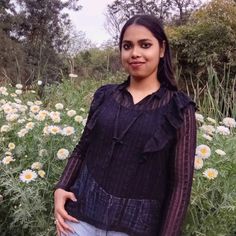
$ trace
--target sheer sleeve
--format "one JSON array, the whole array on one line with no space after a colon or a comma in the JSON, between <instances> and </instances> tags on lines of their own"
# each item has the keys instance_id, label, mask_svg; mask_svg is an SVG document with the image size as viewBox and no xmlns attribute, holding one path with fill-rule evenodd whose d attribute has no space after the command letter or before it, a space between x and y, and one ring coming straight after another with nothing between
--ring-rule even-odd
<instances>
[{"instance_id":1,"label":"sheer sleeve","mask_svg":"<svg viewBox=\"0 0 236 236\"><path fill-rule=\"evenodd\" d=\"M195 110L194 106L190 105L185 108L183 116L183 122L180 127L177 131L177 144L175 150L175 158L172 160L170 160L170 171L169 194L166 200L164 208L164 214L160 236L179 236L180 234L182 224L186 213L190 198L192 184L194 165L194 160L196 144L196 131Z\"/></svg>"},{"instance_id":2,"label":"sheer sleeve","mask_svg":"<svg viewBox=\"0 0 236 236\"><path fill-rule=\"evenodd\" d=\"M106 89L107 91L108 85L107 85L100 87L95 93L90 107L86 124L80 140L74 149L69 158L65 168L58 183L56 184L55 189L61 188L65 190L69 190L70 187L74 182L79 172L82 165L83 161L87 148L89 144L89 135L91 130L91 126L93 126L94 114L98 109L98 108L102 102Z\"/></svg>"}]
</instances>

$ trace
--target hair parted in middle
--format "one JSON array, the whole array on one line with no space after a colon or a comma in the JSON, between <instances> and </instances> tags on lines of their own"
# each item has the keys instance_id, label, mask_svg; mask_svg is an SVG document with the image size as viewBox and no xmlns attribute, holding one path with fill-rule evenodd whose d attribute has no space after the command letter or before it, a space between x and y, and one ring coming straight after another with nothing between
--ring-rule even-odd
<instances>
[{"instance_id":1,"label":"hair parted in middle","mask_svg":"<svg viewBox=\"0 0 236 236\"><path fill-rule=\"evenodd\" d=\"M144 27L148 29L158 41L160 45L160 47L165 47L164 57L159 59L161 60L160 61L158 67L158 72L157 77L161 84L166 86L167 87L172 90L177 90L177 84L174 76L171 58L169 43L168 39L164 31L163 26L160 20L154 16L152 15L135 15L126 22L121 31L119 41L119 47L120 51L121 51L124 34L128 27L132 25L139 25Z\"/></svg>"}]
</instances>

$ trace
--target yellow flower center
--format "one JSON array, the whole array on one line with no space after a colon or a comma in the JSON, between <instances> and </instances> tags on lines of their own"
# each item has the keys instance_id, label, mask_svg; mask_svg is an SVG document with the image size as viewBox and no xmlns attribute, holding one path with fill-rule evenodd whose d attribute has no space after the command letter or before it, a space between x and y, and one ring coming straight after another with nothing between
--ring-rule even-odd
<instances>
[{"instance_id":1,"label":"yellow flower center","mask_svg":"<svg viewBox=\"0 0 236 236\"><path fill-rule=\"evenodd\" d=\"M207 154L207 149L206 148L202 148L201 151L201 152L203 155Z\"/></svg>"},{"instance_id":2,"label":"yellow flower center","mask_svg":"<svg viewBox=\"0 0 236 236\"><path fill-rule=\"evenodd\" d=\"M32 179L32 174L29 173L25 175L25 179Z\"/></svg>"}]
</instances>

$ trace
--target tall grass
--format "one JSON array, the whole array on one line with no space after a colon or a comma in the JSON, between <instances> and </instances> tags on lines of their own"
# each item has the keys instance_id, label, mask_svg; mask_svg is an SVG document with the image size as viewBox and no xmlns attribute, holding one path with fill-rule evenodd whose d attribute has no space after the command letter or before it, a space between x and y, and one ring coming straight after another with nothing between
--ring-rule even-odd
<instances>
[{"instance_id":1,"label":"tall grass","mask_svg":"<svg viewBox=\"0 0 236 236\"><path fill-rule=\"evenodd\" d=\"M192 95L197 105L200 112L205 115L219 119L229 116L230 117L236 117L236 74L234 77L230 77L231 73L230 72L230 67L225 65L224 68L224 72L223 76L219 77L217 73L213 67L209 66L207 70L208 74L207 78L198 78L194 80L190 74L190 79L191 83L186 83L186 89L189 94L191 90L193 93Z\"/></svg>"},{"instance_id":2,"label":"tall grass","mask_svg":"<svg viewBox=\"0 0 236 236\"><path fill-rule=\"evenodd\" d=\"M64 104L64 109L58 111L61 115L61 123L56 123L47 115L45 120L38 121L29 109L40 99L36 92L40 89L36 84L34 88L35 92L26 90L20 95L15 94L16 88L5 85L9 94L0 95L0 108L10 105L21 116L16 120L10 121L6 119L5 111L0 109L0 130L5 125L9 125L10 129L0 133L0 179L0 221L0 236L55 236L55 229L53 215L53 188L64 168L66 160L57 159L57 153L60 148L65 148L71 151L78 141L84 124L67 115L67 111L72 109L85 119L94 91L103 84L120 82L127 76L117 73L117 75L105 76L103 80L97 80L77 78L73 80L64 79L61 83L45 86L41 97L42 103L39 108L49 112L56 111L55 104L60 103ZM235 184L236 156L235 141L236 129L228 137L215 135L212 142L204 140L199 131L198 136L198 144L206 142L214 152L216 148L224 149L228 156L220 158L214 154L204 163L204 167L215 167L219 172L219 177L212 181L204 178L201 170L196 172L193 187L191 203L183 233L187 236L212 236L218 235L230 236L236 220L236 203ZM229 78L229 72L225 72L224 78L219 79L213 69L209 67L207 81L205 85L202 80L197 81L196 86L191 85L186 89L194 91L194 98L200 110L205 116L218 117L228 116L230 110L235 116L235 91L231 88L235 87L235 79ZM42 163L46 175L42 178L38 176L36 180L27 184L19 180L19 175L23 170L32 168L31 164L37 161ZM73 126L76 132L69 136L49 133L45 135L43 131L45 127L53 124L62 127ZM30 122L34 122L36 126L21 138L16 134ZM3 159L10 155L16 160L4 164ZM27 106L26 112L18 111L20 105ZM16 147L9 151L8 143L14 143ZM224 219L224 223L220 224L221 219ZM18 122L20 118L25 122Z\"/></svg>"}]
</instances>

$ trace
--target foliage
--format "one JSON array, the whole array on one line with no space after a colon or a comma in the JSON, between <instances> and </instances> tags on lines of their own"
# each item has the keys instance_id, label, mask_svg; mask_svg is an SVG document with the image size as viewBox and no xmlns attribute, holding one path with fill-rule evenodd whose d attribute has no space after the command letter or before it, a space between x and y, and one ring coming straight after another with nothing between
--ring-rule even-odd
<instances>
[{"instance_id":1,"label":"foliage","mask_svg":"<svg viewBox=\"0 0 236 236\"><path fill-rule=\"evenodd\" d=\"M192 73L195 77L195 81L199 76L204 75L207 79L207 74L206 65L213 65L219 75L223 75L224 71L224 67L221 66L225 63L231 66L231 76L232 78L236 71L236 56L235 52L236 48L236 26L235 22L236 14L236 3L230 0L225 1L213 0L202 7L193 14L188 24L178 27L167 27L167 32L169 36L172 47L173 47L174 57L177 61L178 66L182 68L183 76L185 76L189 73Z\"/></svg>"},{"instance_id":2,"label":"foliage","mask_svg":"<svg viewBox=\"0 0 236 236\"><path fill-rule=\"evenodd\" d=\"M100 79L104 77L105 74L112 74L122 70L119 58L119 53L118 49L115 49L108 45L104 48L100 49L98 48L92 48L79 52L75 58L74 57L75 65L75 70L77 74L83 77Z\"/></svg>"},{"instance_id":3,"label":"foliage","mask_svg":"<svg viewBox=\"0 0 236 236\"><path fill-rule=\"evenodd\" d=\"M66 160L59 160L57 152L61 147L72 151L80 136L86 117L88 105L96 88L105 83L119 82L116 75L103 80L83 80L79 82L75 80L63 80L61 84L48 85L44 87L43 100L39 102L37 93L42 85L33 84L33 87L26 89L21 95L19 84L17 89L7 85L7 90L2 86L0 90L0 167L0 194L3 198L0 203L0 228L1 236L15 235L20 236L50 236L55 235L55 228L53 222L53 188L64 168ZM235 205L236 197L235 188L236 153L235 146L236 129L232 127L230 135L225 136L214 133L210 134L212 141L204 140L202 128L198 134L198 144L207 144L211 149L212 154L209 158L204 160L204 169L210 167L216 168L219 173L217 178L210 180L203 177L202 170L196 170L193 186L191 203L183 230L186 235L231 235L235 227ZM37 178L27 183L19 180L20 172L27 169L33 169L37 174ZM52 128L44 128L52 125L64 128L69 126L74 127L75 132L67 136L61 133L53 134ZM40 120L33 108L36 104L42 110L47 111L45 118ZM41 162L45 177L39 177L39 169L31 167L34 162ZM60 112L61 121L59 123L49 114L53 111ZM216 156L215 149L221 149L226 152L226 156ZM75 117L67 114L71 110L75 110L79 119L75 122ZM28 126L25 136L19 136L19 131ZM14 160L6 164L5 156L11 156ZM59 110L58 103L63 103L64 109ZM13 114L20 114L16 119L12 119ZM30 129L30 122L34 122L34 127ZM3 125L9 125L7 132ZM10 143L14 143L15 147L11 147ZM214 124L215 129L219 124ZM209 124L208 119L204 121Z\"/></svg>"},{"instance_id":4,"label":"foliage","mask_svg":"<svg viewBox=\"0 0 236 236\"><path fill-rule=\"evenodd\" d=\"M111 35L116 43L118 42L118 38L121 30L122 25L130 18L134 15L139 14L149 14L154 15L160 19L165 22L172 22L172 24L176 24L180 25L185 23L188 19L192 11L196 9L200 5L201 1L199 0L156 0L148 1L134 0L126 1L122 0L122 1L117 0L108 5L106 14L107 18L106 27L107 30Z\"/></svg>"},{"instance_id":5,"label":"foliage","mask_svg":"<svg viewBox=\"0 0 236 236\"><path fill-rule=\"evenodd\" d=\"M236 105L235 107L236 99L235 93L236 83L236 75L232 79L230 68L229 66L224 66L224 73L222 76L218 75L215 69L211 65L207 69L208 77L198 77L197 81L194 82L192 77L185 80L186 84L185 86L189 94L192 94L193 98L197 105L200 112L209 116L216 118L221 119L226 116L236 117Z\"/></svg>"},{"instance_id":6,"label":"foliage","mask_svg":"<svg viewBox=\"0 0 236 236\"><path fill-rule=\"evenodd\" d=\"M230 135L217 134L215 131L211 132L210 129L204 129L203 126L210 125L215 130L220 124L216 121L208 118L203 119L205 121L199 121L198 144L203 144L208 146L211 151L211 155L207 159L203 159L203 167L199 166L197 171L196 169L194 178L190 204L185 222L183 233L184 236L206 236L225 235L230 236L235 235L236 223L236 148L235 144L236 140L236 121L233 128L232 126ZM207 168L213 168L218 172L218 176L213 179L206 178L203 174ZM219 152L219 148L222 152Z\"/></svg>"},{"instance_id":7,"label":"foliage","mask_svg":"<svg viewBox=\"0 0 236 236\"><path fill-rule=\"evenodd\" d=\"M4 0L0 7L1 12L0 17L4 19L0 26L0 37L2 37L7 44L7 48L0 47L1 52L3 52L2 57L3 64L0 65L0 70L5 72L5 75L12 79L14 84L20 81L24 84L29 84L40 78L47 82L58 80L60 80L60 68L63 68L63 61L60 55L65 47L69 37L69 32L65 30L71 25L68 15L65 11L67 9L79 10L81 8L78 4L78 0L65 0L67 1L55 0L50 1L44 0L40 1L30 0L24 0L10 1Z\"/></svg>"},{"instance_id":8,"label":"foliage","mask_svg":"<svg viewBox=\"0 0 236 236\"><path fill-rule=\"evenodd\" d=\"M0 182L0 192L3 196L3 201L0 206L2 214L0 226L1 235L40 235L44 236L49 235L54 235L55 230L53 224L53 188L66 162L57 158L57 151L61 148L65 148L71 151L77 142L83 127L82 122L86 117L83 100L80 92L78 92L76 87L71 84L68 88L68 81L58 87L54 85L47 89L46 93L54 92L54 99L47 103L47 99L41 106L36 96L36 93L31 93L35 90L28 90L24 93L15 97L11 97L15 90L14 88L8 88L8 95L1 95L1 106L7 103L6 107L15 108L20 116L17 120L11 121L6 116L13 113L7 113L6 108L0 111L0 125L10 125L10 129L7 133L1 129L0 137L1 141L0 154L1 152L1 161L8 155L13 156L14 160L9 165L1 163ZM42 178L38 176L35 182L27 184L20 181L19 177L21 170L30 169L33 162L39 162L43 165L42 169L47 174ZM69 135L63 135L59 133L55 136L46 128L52 125L57 125L61 129L67 127L74 127L75 131ZM61 120L59 124L49 116L51 111L56 111L54 106L56 101L64 103L65 108L60 112ZM37 104L43 110L47 112L45 119L38 120L35 113L30 112L30 109ZM72 109L72 104L77 114L82 117L79 123L74 120L74 117L69 117L66 113L68 109ZM34 125L32 129L27 128L27 134L20 136L18 132L27 126L31 121ZM15 149L9 149L8 144L12 142L16 145ZM73 99L68 100L66 95L73 95ZM62 93L66 102L60 97ZM5 154L8 150L12 154ZM23 106L28 109L24 111ZM18 98L15 102L14 98Z\"/></svg>"}]
</instances>

